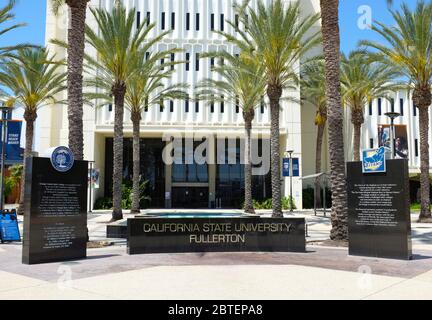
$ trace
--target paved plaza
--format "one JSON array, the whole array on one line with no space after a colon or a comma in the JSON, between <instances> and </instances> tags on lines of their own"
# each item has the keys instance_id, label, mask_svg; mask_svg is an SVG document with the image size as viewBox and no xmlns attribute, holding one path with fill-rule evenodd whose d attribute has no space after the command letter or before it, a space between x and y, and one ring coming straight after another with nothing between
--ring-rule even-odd
<instances>
[{"instance_id":1,"label":"paved plaza","mask_svg":"<svg viewBox=\"0 0 432 320\"><path fill-rule=\"evenodd\" d=\"M208 253L126 255L126 241L122 239L106 239L106 223L110 218L109 213L99 212L89 215L89 224L90 239L95 242L110 244L106 247L88 249L88 258L84 260L36 265L21 265L21 243L0 244L0 299L189 299L193 300L208 299L411 299L430 299L432 295L432 225L413 223L413 261L404 261L348 256L347 247L333 247L322 245L322 241L328 238L330 223L329 217L315 216L310 212L299 212L296 216L305 216L308 226L307 253Z\"/></svg>"}]
</instances>

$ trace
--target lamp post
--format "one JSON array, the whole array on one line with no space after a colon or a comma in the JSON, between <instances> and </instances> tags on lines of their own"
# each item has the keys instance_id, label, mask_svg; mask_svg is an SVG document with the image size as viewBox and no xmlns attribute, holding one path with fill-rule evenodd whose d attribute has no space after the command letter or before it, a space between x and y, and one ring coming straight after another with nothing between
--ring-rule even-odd
<instances>
[{"instance_id":1,"label":"lamp post","mask_svg":"<svg viewBox=\"0 0 432 320\"><path fill-rule=\"evenodd\" d=\"M6 149L7 137L7 129L9 114L11 110L11 108L6 106L4 103L0 106L2 129L2 143L1 162L0 185L0 212L3 212L4 208L4 194L5 174Z\"/></svg>"},{"instance_id":2,"label":"lamp post","mask_svg":"<svg viewBox=\"0 0 432 320\"><path fill-rule=\"evenodd\" d=\"M394 135L395 137L394 126L394 120L400 116L400 113L394 112L388 112L384 114L391 119L391 124L390 132L391 150L391 159L394 159L395 154Z\"/></svg>"},{"instance_id":3,"label":"lamp post","mask_svg":"<svg viewBox=\"0 0 432 320\"><path fill-rule=\"evenodd\" d=\"M293 212L293 205L292 188L292 183L293 169L292 156L292 152L293 154L294 150L287 150L285 153L286 156L289 156L289 162L290 168L289 166L290 184L290 212Z\"/></svg>"}]
</instances>

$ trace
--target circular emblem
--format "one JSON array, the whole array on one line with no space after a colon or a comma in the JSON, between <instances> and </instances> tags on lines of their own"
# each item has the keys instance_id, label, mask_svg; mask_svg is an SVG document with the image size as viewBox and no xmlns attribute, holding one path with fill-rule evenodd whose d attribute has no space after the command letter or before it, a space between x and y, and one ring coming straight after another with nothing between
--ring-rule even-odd
<instances>
[{"instance_id":1,"label":"circular emblem","mask_svg":"<svg viewBox=\"0 0 432 320\"><path fill-rule=\"evenodd\" d=\"M74 163L74 157L70 149L66 147L62 146L55 148L51 155L51 163L55 170L59 171L60 172L65 172L71 169Z\"/></svg>"}]
</instances>

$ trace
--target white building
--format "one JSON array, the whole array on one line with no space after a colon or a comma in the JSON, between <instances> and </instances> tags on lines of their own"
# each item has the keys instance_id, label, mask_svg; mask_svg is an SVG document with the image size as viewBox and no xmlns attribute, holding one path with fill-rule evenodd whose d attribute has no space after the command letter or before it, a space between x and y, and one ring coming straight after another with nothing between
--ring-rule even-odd
<instances>
[{"instance_id":1,"label":"white building","mask_svg":"<svg viewBox=\"0 0 432 320\"><path fill-rule=\"evenodd\" d=\"M243 172L241 164L176 165L172 166L162 163L161 158L162 150L166 143L161 137L165 134L188 136L192 134L209 137L213 144L210 154L210 159L222 153L217 141L226 138L235 137L240 138L244 137L242 113L234 106L223 104L209 105L202 103L179 101L166 101L165 108L153 107L143 114L141 128L142 136L141 151L142 173L150 182L152 206L163 207L238 207L242 198ZM224 49L235 54L235 48L211 30L222 30L235 34L225 20L234 21L233 0L124 0L126 9L137 8L137 24L149 17L151 22L156 22L156 27L150 36L154 36L165 30L174 30L159 45L159 49L177 47L185 50L174 59L190 60L189 64L178 65L172 83L183 82L190 84L190 97L194 96L194 87L201 79L212 76L210 60L198 59L200 53ZM84 106L84 159L94 161L101 174L100 188L95 192L94 198L110 195L112 176L112 145L114 113L112 105L96 109ZM304 147L302 120L303 113L298 103L284 102L280 118L281 134L281 155L288 149L294 150L293 157L300 159L300 170L302 170L304 158L313 158L314 151L309 140ZM67 145L68 129L67 108L59 106L52 106L43 108L43 116L39 117L37 127L38 133L37 150L42 151L55 145ZM60 57L64 57L66 53L64 49L52 46L49 42L53 38L66 40L68 20L67 11L60 15L53 16L48 0L47 17L46 43ZM257 109L252 132L264 139L269 138L270 128L269 110L266 106ZM124 172L125 177L130 176L132 170L131 153L132 122L126 110L124 133L125 133ZM257 198L270 198L270 175L254 176L254 193ZM310 14L319 11L319 0L301 0L302 14ZM302 181L297 178L293 178L293 195L297 206L302 208ZM90 0L90 6L110 10L115 0ZM87 23L96 29L97 27L92 14L88 12ZM289 195L289 180L283 179L283 193ZM299 98L299 91L284 93ZM238 151L241 147L238 140L236 146L227 146ZM86 48L86 52L94 55L92 48ZM252 6L256 6L256 2L252 0Z\"/></svg>"}]
</instances>

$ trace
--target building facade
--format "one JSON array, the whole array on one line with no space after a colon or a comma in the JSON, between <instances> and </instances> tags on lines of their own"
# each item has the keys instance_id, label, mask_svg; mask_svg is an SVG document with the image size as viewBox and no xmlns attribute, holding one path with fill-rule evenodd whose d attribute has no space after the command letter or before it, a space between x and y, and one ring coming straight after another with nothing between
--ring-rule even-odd
<instances>
[{"instance_id":1,"label":"building facade","mask_svg":"<svg viewBox=\"0 0 432 320\"><path fill-rule=\"evenodd\" d=\"M190 85L190 101L165 101L163 106L154 106L143 112L141 126L141 174L148 184L152 207L240 208L244 192L244 178L242 160L244 130L241 110L228 103L209 104L194 101L194 87L201 79L214 77L210 67L215 63L213 59L200 59L200 54L211 51L225 50L236 54L236 49L213 30L220 30L236 35L227 22L236 20L231 0L124 0L125 9L136 8L136 24L144 23L145 18L156 25L149 37L155 36L166 30L173 30L154 50L161 50L174 47L184 49L170 59L188 61L184 64L176 65L174 75L168 83L184 82ZM93 161L100 174L100 187L94 191L93 199L105 196L111 196L114 118L113 105L107 105L99 108L84 106L84 152L86 160ZM39 152L57 145L67 145L68 129L67 108L59 106L44 107L44 116L39 118L37 123L38 139L35 147ZM281 156L287 150L294 150L293 157L299 159L300 171L303 165L302 126L302 111L299 103L283 102L280 116L281 136ZM66 8L60 15L53 16L48 0L46 39L47 46L61 58L66 56L65 50L50 44L51 39L67 40L68 13ZM253 133L259 156L269 155L268 139L270 134L269 108L264 104L257 108L253 128ZM254 198L261 200L271 198L271 184L267 166L264 160L254 171L253 186ZM124 181L130 180L132 172L132 123L127 109L124 120ZM176 156L180 163L166 164L161 157L172 137L179 138L182 143L175 145ZM294 177L292 193L297 207L302 208L302 192L303 184L299 177ZM191 156L203 141L207 143L207 164L197 163ZM301 1L302 14L313 14L319 10L319 0ZM115 0L91 0L89 6L111 10ZM285 196L290 194L289 179L281 177L282 189ZM86 22L93 28L98 28L92 15L89 11ZM299 100L300 90L283 93ZM86 53L96 56L92 48L86 47ZM252 0L251 5L256 7L256 1Z\"/></svg>"}]
</instances>

